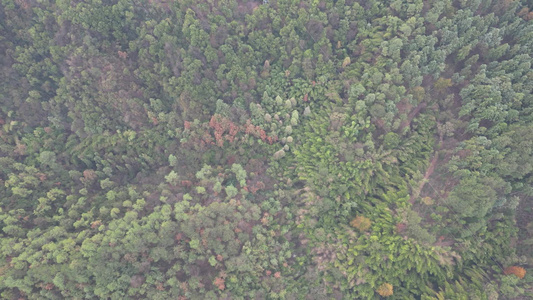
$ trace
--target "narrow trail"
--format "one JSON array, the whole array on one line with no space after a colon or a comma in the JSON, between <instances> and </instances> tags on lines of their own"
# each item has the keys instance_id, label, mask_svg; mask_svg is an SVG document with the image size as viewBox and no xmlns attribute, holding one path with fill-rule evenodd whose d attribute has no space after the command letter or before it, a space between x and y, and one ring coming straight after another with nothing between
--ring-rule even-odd
<instances>
[{"instance_id":1,"label":"narrow trail","mask_svg":"<svg viewBox=\"0 0 533 300\"><path fill-rule=\"evenodd\" d=\"M429 180L429 178L433 173L436 167L438 160L438 156L441 145L442 147L443 141L443 134L439 129L439 149L434 151L432 160L425 173L423 178L420 182L417 190L412 192L412 193L409 200L412 205L416 199L420 194L425 185Z\"/></svg>"},{"instance_id":2,"label":"narrow trail","mask_svg":"<svg viewBox=\"0 0 533 300\"><path fill-rule=\"evenodd\" d=\"M418 115L421 110L427 107L427 103L426 102L422 102L418 104L418 105L415 109L408 114L407 120L404 120L400 126L399 131L401 132L405 127L410 126L410 125L414 118Z\"/></svg>"},{"instance_id":3,"label":"narrow trail","mask_svg":"<svg viewBox=\"0 0 533 300\"><path fill-rule=\"evenodd\" d=\"M417 190L411 194L410 200L409 200L411 204L414 204L415 199L418 197L429 178L431 176L435 169L438 159L438 151L434 151L433 157L430 164L425 173L424 177L421 181L419 185Z\"/></svg>"}]
</instances>

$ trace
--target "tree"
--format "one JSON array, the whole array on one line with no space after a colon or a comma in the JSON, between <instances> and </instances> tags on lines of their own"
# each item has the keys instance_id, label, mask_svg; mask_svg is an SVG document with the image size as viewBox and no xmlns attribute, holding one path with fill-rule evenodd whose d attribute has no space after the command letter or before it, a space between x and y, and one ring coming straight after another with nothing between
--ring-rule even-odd
<instances>
[{"instance_id":1,"label":"tree","mask_svg":"<svg viewBox=\"0 0 533 300\"><path fill-rule=\"evenodd\" d=\"M230 186L226 186L225 189L227 199L230 199L234 197L238 194L238 190L232 185L228 185Z\"/></svg>"},{"instance_id":2,"label":"tree","mask_svg":"<svg viewBox=\"0 0 533 300\"><path fill-rule=\"evenodd\" d=\"M393 287L391 284L387 283L382 283L384 284L380 285L376 291L380 296L384 297L388 297L393 295Z\"/></svg>"},{"instance_id":3,"label":"tree","mask_svg":"<svg viewBox=\"0 0 533 300\"><path fill-rule=\"evenodd\" d=\"M434 83L434 87L437 92L441 94L445 92L448 88L452 86L452 82L451 79L447 78L440 78Z\"/></svg>"},{"instance_id":4,"label":"tree","mask_svg":"<svg viewBox=\"0 0 533 300\"><path fill-rule=\"evenodd\" d=\"M179 179L178 175L175 171L171 171L168 175L165 176L165 180L168 181L166 182L173 185L177 185Z\"/></svg>"},{"instance_id":5,"label":"tree","mask_svg":"<svg viewBox=\"0 0 533 300\"><path fill-rule=\"evenodd\" d=\"M473 218L479 220L484 218L495 203L497 194L491 186L486 184L487 181L474 177L468 177L461 180L460 184L453 189L445 202L450 205L456 214L462 218Z\"/></svg>"},{"instance_id":6,"label":"tree","mask_svg":"<svg viewBox=\"0 0 533 300\"><path fill-rule=\"evenodd\" d=\"M511 266L504 269L504 274L506 275L510 275L512 274L521 279L523 279L524 278L526 274L526 270L524 268L516 266Z\"/></svg>"},{"instance_id":7,"label":"tree","mask_svg":"<svg viewBox=\"0 0 533 300\"><path fill-rule=\"evenodd\" d=\"M357 228L359 231L364 232L371 228L372 223L371 220L363 216L361 216L359 215L350 222L350 224L351 226Z\"/></svg>"}]
</instances>

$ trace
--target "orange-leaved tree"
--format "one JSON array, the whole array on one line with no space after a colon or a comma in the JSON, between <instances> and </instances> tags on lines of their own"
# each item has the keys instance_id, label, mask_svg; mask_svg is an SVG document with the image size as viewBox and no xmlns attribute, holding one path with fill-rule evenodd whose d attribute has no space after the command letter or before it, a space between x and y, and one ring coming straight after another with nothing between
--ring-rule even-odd
<instances>
[{"instance_id":1,"label":"orange-leaved tree","mask_svg":"<svg viewBox=\"0 0 533 300\"><path fill-rule=\"evenodd\" d=\"M509 275L513 274L522 279L525 277L526 271L524 268L516 266L511 266L504 269L504 273L505 275Z\"/></svg>"}]
</instances>

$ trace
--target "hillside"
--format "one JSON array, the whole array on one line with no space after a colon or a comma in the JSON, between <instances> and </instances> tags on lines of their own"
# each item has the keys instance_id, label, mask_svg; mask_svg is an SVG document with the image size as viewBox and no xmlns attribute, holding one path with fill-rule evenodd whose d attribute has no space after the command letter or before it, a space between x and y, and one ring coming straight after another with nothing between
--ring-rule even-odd
<instances>
[{"instance_id":1,"label":"hillside","mask_svg":"<svg viewBox=\"0 0 533 300\"><path fill-rule=\"evenodd\" d=\"M1 299L450 299L533 299L533 2L529 0L279 0L257 1L233 0L88 0L84 1L6 0L0 1L0 294Z\"/></svg>"}]
</instances>

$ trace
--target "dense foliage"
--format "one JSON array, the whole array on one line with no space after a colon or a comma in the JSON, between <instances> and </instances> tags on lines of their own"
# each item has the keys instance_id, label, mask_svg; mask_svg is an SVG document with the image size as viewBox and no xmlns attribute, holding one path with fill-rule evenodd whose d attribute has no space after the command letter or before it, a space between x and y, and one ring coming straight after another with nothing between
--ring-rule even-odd
<instances>
[{"instance_id":1,"label":"dense foliage","mask_svg":"<svg viewBox=\"0 0 533 300\"><path fill-rule=\"evenodd\" d=\"M533 296L533 248L533 114L533 2L525 0L280 0L258 1L234 0L177 1L113 0L60 1L40 0L1 0L0 5L0 296L4 299L382 299L522 299Z\"/></svg>"}]
</instances>

